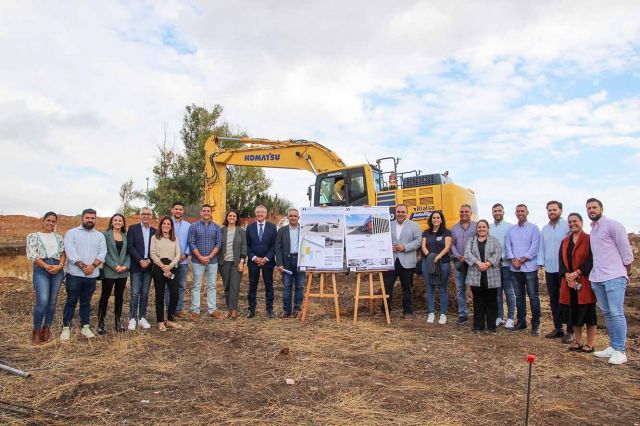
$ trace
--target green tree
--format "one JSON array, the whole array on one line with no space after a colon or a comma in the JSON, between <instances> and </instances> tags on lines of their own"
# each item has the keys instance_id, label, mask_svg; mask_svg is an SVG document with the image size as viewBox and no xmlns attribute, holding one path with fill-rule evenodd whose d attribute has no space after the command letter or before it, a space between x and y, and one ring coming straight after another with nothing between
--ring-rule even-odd
<instances>
[{"instance_id":1,"label":"green tree","mask_svg":"<svg viewBox=\"0 0 640 426\"><path fill-rule=\"evenodd\" d=\"M232 130L227 122L219 120L223 111L222 106L216 104L210 109L193 104L186 107L180 137L182 149L178 149L167 141L166 132L162 145L158 147L158 157L153 169L155 186L149 193L150 203L160 215L168 213L174 201L179 200L185 204L186 216L197 216L203 199L204 187L204 169L205 165L204 144L211 135L226 137L242 137L247 135ZM251 167L228 167L227 208L232 207L237 209L244 215L247 209L251 210L258 194L266 192L270 183L265 174L263 169ZM219 145L224 148L239 147L240 143L236 141L225 141Z\"/></svg>"},{"instance_id":2,"label":"green tree","mask_svg":"<svg viewBox=\"0 0 640 426\"><path fill-rule=\"evenodd\" d=\"M134 184L132 179L130 179L123 183L120 188L119 195L121 199L122 204L118 212L125 216L129 216L136 213L139 207L133 205L133 201L141 199L145 199L145 195L143 191L134 189Z\"/></svg>"}]
</instances>

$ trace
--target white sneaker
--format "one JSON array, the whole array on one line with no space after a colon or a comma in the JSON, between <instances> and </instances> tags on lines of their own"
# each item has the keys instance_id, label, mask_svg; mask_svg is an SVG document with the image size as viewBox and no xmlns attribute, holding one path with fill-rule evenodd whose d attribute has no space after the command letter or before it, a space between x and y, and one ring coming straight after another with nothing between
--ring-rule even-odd
<instances>
[{"instance_id":1,"label":"white sneaker","mask_svg":"<svg viewBox=\"0 0 640 426\"><path fill-rule=\"evenodd\" d=\"M623 364L627 362L627 358L625 353L623 352L618 351L614 350L612 355L611 356L608 361L609 364L619 365Z\"/></svg>"},{"instance_id":2,"label":"white sneaker","mask_svg":"<svg viewBox=\"0 0 640 426\"><path fill-rule=\"evenodd\" d=\"M63 327L62 334L61 332L60 339L62 341L68 341L70 338L71 334L70 327Z\"/></svg>"},{"instance_id":3,"label":"white sneaker","mask_svg":"<svg viewBox=\"0 0 640 426\"><path fill-rule=\"evenodd\" d=\"M447 318L446 314L440 314L439 321L437 322L441 325L442 325L446 324L447 320Z\"/></svg>"},{"instance_id":4,"label":"white sneaker","mask_svg":"<svg viewBox=\"0 0 640 426\"><path fill-rule=\"evenodd\" d=\"M433 323L435 319L435 315L434 313L430 313L428 314L427 323Z\"/></svg>"},{"instance_id":5,"label":"white sneaker","mask_svg":"<svg viewBox=\"0 0 640 426\"><path fill-rule=\"evenodd\" d=\"M90 330L90 328L88 324L87 324L83 326L81 330L81 334L87 338L90 338L88 339L95 337L94 333Z\"/></svg>"},{"instance_id":6,"label":"white sneaker","mask_svg":"<svg viewBox=\"0 0 640 426\"><path fill-rule=\"evenodd\" d=\"M151 327L151 326L148 321L144 318L140 318L140 319L138 322L139 325L144 329L150 329Z\"/></svg>"},{"instance_id":7,"label":"white sneaker","mask_svg":"<svg viewBox=\"0 0 640 426\"><path fill-rule=\"evenodd\" d=\"M135 331L136 327L136 320L135 318L131 318L129 321L128 326L128 330L131 331Z\"/></svg>"},{"instance_id":8,"label":"white sneaker","mask_svg":"<svg viewBox=\"0 0 640 426\"><path fill-rule=\"evenodd\" d=\"M503 321L503 319L501 318L496 318L496 327L498 327L502 325Z\"/></svg>"},{"instance_id":9,"label":"white sneaker","mask_svg":"<svg viewBox=\"0 0 640 426\"><path fill-rule=\"evenodd\" d=\"M611 347L607 347L607 348L601 351L594 352L593 354L595 357L604 358L610 358L616 351Z\"/></svg>"},{"instance_id":10,"label":"white sneaker","mask_svg":"<svg viewBox=\"0 0 640 426\"><path fill-rule=\"evenodd\" d=\"M514 327L514 323L513 319L507 319L504 327L507 329L512 329Z\"/></svg>"}]
</instances>

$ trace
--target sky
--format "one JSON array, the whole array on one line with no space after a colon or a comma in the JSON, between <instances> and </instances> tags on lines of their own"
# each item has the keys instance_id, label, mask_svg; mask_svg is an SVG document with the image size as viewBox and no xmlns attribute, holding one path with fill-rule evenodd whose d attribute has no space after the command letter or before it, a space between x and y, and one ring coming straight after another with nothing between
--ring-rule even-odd
<instances>
[{"instance_id":1,"label":"sky","mask_svg":"<svg viewBox=\"0 0 640 426\"><path fill-rule=\"evenodd\" d=\"M180 1L42 2L3 0L0 4L0 190L0 214L42 215L47 210L74 215L90 205L105 217L119 208L118 187L129 178L143 191L148 177L153 188L152 168L164 137L180 147L179 134L185 105L224 106L224 121L256 138L314 140L332 149L348 164L360 164L387 156L401 157L399 169L431 173L448 171L454 182L476 191L479 217L490 218L491 204L501 202L513 222L516 203L528 204L532 223L546 223L546 202L555 198L565 203L564 213L585 212L584 201L593 195L603 201L607 215L622 222L630 232L640 232L640 2L634 1L356 1ZM300 206L307 205L306 189L315 179L306 171L268 170L272 191Z\"/></svg>"}]
</instances>

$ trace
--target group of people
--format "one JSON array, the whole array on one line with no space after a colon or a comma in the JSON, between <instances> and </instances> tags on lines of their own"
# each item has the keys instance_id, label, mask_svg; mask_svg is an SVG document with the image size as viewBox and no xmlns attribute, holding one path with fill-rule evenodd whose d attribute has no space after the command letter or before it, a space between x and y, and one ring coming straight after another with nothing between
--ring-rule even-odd
<instances>
[{"instance_id":1,"label":"group of people","mask_svg":"<svg viewBox=\"0 0 640 426\"><path fill-rule=\"evenodd\" d=\"M120 332L151 328L147 315L149 289L152 281L155 289L156 320L160 331L182 327L176 319L199 320L202 283L206 281L207 315L215 320L224 318L217 306L216 283L218 270L224 283L224 296L228 319L237 320L240 283L246 262L249 270L248 319L256 315L258 281L261 274L264 282L267 317L274 318L273 273L276 268L282 272L284 288L282 317L296 317L300 312L304 289L304 273L297 269L297 253L299 234L299 213L297 209L288 210L288 225L280 229L266 221L268 211L264 205L255 208L256 221L245 229L239 226L239 212L232 209L227 212L222 227L212 221L212 207L206 204L200 209L200 220L192 224L183 219L185 205L176 201L171 208L171 215L159 219L158 229L151 226L152 212L148 206L140 210L140 222L127 228L125 216L113 214L104 233L96 230L96 210L86 208L81 214L81 225L68 231L64 237L55 231L58 218L55 212L47 212L43 219L43 230L27 235L27 258L33 262L33 279L36 301L33 313L32 343L37 344L49 341L60 287L64 277L67 296L63 313L63 327L60 340L70 340L71 323L79 303L81 334L87 338L95 337L90 325L90 306L98 278L102 281L98 310L97 334L105 334L108 301L115 288L114 330ZM193 283L189 316L183 311L189 259L192 267ZM129 278L131 292L128 324L122 320L123 296Z\"/></svg>"},{"instance_id":2,"label":"group of people","mask_svg":"<svg viewBox=\"0 0 640 426\"><path fill-rule=\"evenodd\" d=\"M603 215L603 205L598 199L590 198L585 205L592 229L591 235L584 232L582 215L572 212L566 221L562 216L562 202L550 201L546 205L549 222L541 229L528 221L528 207L522 203L516 206L516 225L504 221L504 207L498 203L492 207L493 221L472 221L472 206L461 205L459 221L448 230L443 212L437 210L431 214L425 231L407 217L409 208L403 204L396 206L391 228L395 267L384 273L384 283L390 308L396 279L401 279L403 317L413 317L413 276L419 261L426 288L427 323L435 322L436 288L440 299L439 324L447 323L449 274L454 271L459 326L468 322L467 287L471 288L473 299L473 332L495 333L500 325L511 331L528 330L526 297L531 307L531 335L540 336L540 308L538 268L544 269L554 328L544 337L561 339L570 349L608 358L611 364L625 364L626 321L623 306L633 254L623 225ZM140 223L126 227L125 216L113 214L105 232L96 231L96 211L88 208L82 212L81 225L68 231L64 237L54 231L58 216L52 212L44 214L42 231L27 235L27 256L33 263L33 278L36 300L33 316L33 344L50 341L58 293L66 270L66 294L61 341L71 337L71 323L79 301L81 335L94 338L90 325L90 304L99 276L102 281L97 328L98 334L105 334L108 301L115 287L114 330L119 332L152 327L146 317L150 283L154 282L156 319L160 331L182 327L176 319L199 320L202 284L206 281L207 315L215 320L224 318L217 306L216 283L218 270L222 278L227 318L234 321L238 316L239 287L244 269L248 263L249 282L247 319L256 316L259 277L264 282L266 317L275 318L273 276L276 268L282 273L283 286L281 318L298 317L303 300L305 273L298 269L297 260L300 235L299 210L291 209L287 212L288 225L279 229L267 220L267 208L261 205L255 208L255 221L244 229L239 224L239 213L232 209L227 212L222 227L212 221L212 208L207 203L201 207L199 221L191 224L184 219L184 204L175 201L170 216L161 217L157 229L151 226L152 212L148 206L140 210ZM594 339L597 322L596 300L603 312L609 333L610 346L595 353ZM189 259L192 267L193 283L189 315L183 311ZM123 294L129 277L131 291L128 325L122 319ZM583 337L583 325L587 328L586 341ZM505 319L504 300L508 306Z\"/></svg>"},{"instance_id":3,"label":"group of people","mask_svg":"<svg viewBox=\"0 0 640 426\"><path fill-rule=\"evenodd\" d=\"M527 220L529 213L527 206L519 203L515 210L517 224L510 224L504 220L504 206L498 202L492 206L493 220L472 221L472 207L464 203L459 210L459 221L448 230L443 211L434 211L428 219L428 227L423 233L417 224L407 219L408 209L403 203L397 206L391 228L394 256L394 269L384 273L385 289L391 303L395 282L399 277L402 288L403 317L413 318L413 278L416 266L420 266L426 287L427 323L435 322L436 289L439 293L440 306L439 325L447 322L449 275L454 270L457 307L457 325L468 322L467 287L471 288L473 304L473 333L496 333L499 326L514 332L527 330L527 296L531 311L531 334L539 337L541 311L538 270L544 270L554 328L544 336L569 344L568 350L593 354L617 365L627 362L626 351L627 324L624 314L624 297L634 253L623 225L603 215L603 204L597 199L591 198L586 201L587 216L591 221L591 235L583 231L583 217L578 213L569 214L566 221L562 216L563 204L558 201L549 201L546 206L549 222L541 229ZM610 344L605 350L595 351L594 341L597 322L596 301L602 310L608 330ZM505 319L504 300L508 306ZM582 331L586 325L586 340Z\"/></svg>"}]
</instances>

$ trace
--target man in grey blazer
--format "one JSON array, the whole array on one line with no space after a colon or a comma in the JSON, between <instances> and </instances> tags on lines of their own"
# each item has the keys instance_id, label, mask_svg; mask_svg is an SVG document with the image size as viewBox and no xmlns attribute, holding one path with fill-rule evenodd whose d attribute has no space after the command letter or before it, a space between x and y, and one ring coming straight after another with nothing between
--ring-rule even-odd
<instances>
[{"instance_id":1,"label":"man in grey blazer","mask_svg":"<svg viewBox=\"0 0 640 426\"><path fill-rule=\"evenodd\" d=\"M299 217L299 211L294 208L288 209L288 226L284 226L278 230L275 249L275 257L278 270L282 273L283 289L283 308L282 317L287 318L292 316L297 317L300 311L303 300L305 272L299 271L297 265L300 234ZM292 295L293 297L293 311L292 308Z\"/></svg>"},{"instance_id":2,"label":"man in grey blazer","mask_svg":"<svg viewBox=\"0 0 640 426\"><path fill-rule=\"evenodd\" d=\"M395 216L396 220L391 222L391 229L394 257L394 269L389 271L384 272L383 276L386 293L388 294L388 304L391 311L393 290L396 280L399 276L403 292L402 305L403 303L403 316L413 318L412 288L415 269L417 261L417 250L420 248L422 235L420 227L414 222L407 219L408 207L404 204L398 204L395 209Z\"/></svg>"}]
</instances>

